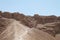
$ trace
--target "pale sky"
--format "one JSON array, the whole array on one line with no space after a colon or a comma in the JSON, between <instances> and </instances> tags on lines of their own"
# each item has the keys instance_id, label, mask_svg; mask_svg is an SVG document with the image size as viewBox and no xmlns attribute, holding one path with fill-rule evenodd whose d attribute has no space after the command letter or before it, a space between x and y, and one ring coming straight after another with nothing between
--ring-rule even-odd
<instances>
[{"instance_id":1,"label":"pale sky","mask_svg":"<svg viewBox=\"0 0 60 40\"><path fill-rule=\"evenodd\" d=\"M2 12L6 11L11 12L18 12L22 13L26 15L35 15L33 14L37 13L41 15L53 15L60 16L60 0L0 0L0 11L4 11Z\"/></svg>"}]
</instances>

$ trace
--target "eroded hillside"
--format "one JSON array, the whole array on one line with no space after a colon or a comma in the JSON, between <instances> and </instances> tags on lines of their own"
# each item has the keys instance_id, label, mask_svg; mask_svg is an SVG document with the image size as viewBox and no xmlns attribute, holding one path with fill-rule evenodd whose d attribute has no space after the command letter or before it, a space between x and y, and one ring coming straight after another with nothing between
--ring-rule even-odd
<instances>
[{"instance_id":1,"label":"eroded hillside","mask_svg":"<svg viewBox=\"0 0 60 40\"><path fill-rule=\"evenodd\" d=\"M7 21L8 24L8 26L7 24L5 30L2 31L4 32L1 32L0 36L0 40L55 40L55 38L47 33L42 31L43 30L39 30L35 28L30 28L22 24L18 21L12 19L2 19L6 21L6 22L3 22L6 23ZM3 25L2 28L4 28ZM6 20L10 20L8 21ZM9 21L10 23L8 23ZM0 19L0 21L1 21L1 20ZM0 25L1 25L1 24L0 23ZM1 31L1 30L0 29L0 31Z\"/></svg>"},{"instance_id":2,"label":"eroded hillside","mask_svg":"<svg viewBox=\"0 0 60 40\"><path fill-rule=\"evenodd\" d=\"M41 16L37 14L36 14L33 16L27 16L23 14L16 12L15 13L5 12L0 11L0 31L1 29L0 33L3 31L1 30L5 30L7 24L8 26L9 22L10 24L11 22L10 23L8 19L13 19L20 22L22 24L30 28L35 28L39 30L43 31L51 35L52 36L57 38L58 36L59 33L60 35L60 16L58 17L53 15L49 16ZM6 20L8 21L5 21ZM59 36L59 38L60 38L60 37Z\"/></svg>"}]
</instances>

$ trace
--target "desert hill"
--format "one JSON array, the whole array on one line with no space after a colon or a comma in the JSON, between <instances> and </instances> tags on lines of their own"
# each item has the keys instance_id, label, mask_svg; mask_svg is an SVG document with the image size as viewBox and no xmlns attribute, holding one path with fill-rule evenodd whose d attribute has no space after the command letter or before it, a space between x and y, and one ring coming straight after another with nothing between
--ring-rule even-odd
<instances>
[{"instance_id":1,"label":"desert hill","mask_svg":"<svg viewBox=\"0 0 60 40\"><path fill-rule=\"evenodd\" d=\"M37 26L38 26L38 29L41 29L41 28L39 28L39 26L38 25L41 25L42 24L42 25L48 24L46 26L48 26L48 27L44 27L44 28L42 28L43 30L46 30L46 28L50 27L49 28L52 28L53 29L53 32L51 32L52 30L49 29L49 30L46 31L50 34L51 34L51 35L54 34L53 36L55 36L55 34L59 34L60 32L59 30L60 30L60 23L57 23L60 22L60 16L58 17L53 15L50 16L40 16L41 15L35 14L34 16L27 16L23 14L22 13L14 12L14 13L10 13L10 12L2 12L2 11L0 11L0 19L2 16L3 18L14 19L21 22L23 24L31 28L34 27L37 28ZM53 26L50 26L51 23L54 25L54 27ZM57 28L58 30L56 30ZM48 25L49 25L49 26ZM57 27L56 27L57 26Z\"/></svg>"},{"instance_id":2,"label":"desert hill","mask_svg":"<svg viewBox=\"0 0 60 40\"><path fill-rule=\"evenodd\" d=\"M54 38L59 39L60 38L60 36L57 35L60 35L60 16L57 17L57 16L51 15L51 16L41 16L41 15L36 14L34 16L27 16L23 14L22 13L14 12L14 13L10 13L10 12L2 12L2 11L0 11L0 35L3 31L8 30L8 26L11 24L12 25L13 22L14 24L19 24L21 26L20 24L24 25L23 29L24 28L25 31L25 28L30 29L31 30L32 29L32 30L35 30L36 29L40 31L40 30L47 33L47 34L49 34L50 36L54 37ZM13 25L13 26L16 26L16 25ZM11 29L12 29L12 26L11 26ZM32 28L35 28L35 29L32 29ZM16 22L17 20L18 22ZM34 34L35 32L33 32ZM15 19L15 22L14 22ZM15 31L16 31L18 28ZM7 34L8 34L8 31ZM5 39L8 40L8 39ZM13 20L13 21L12 20ZM16 22L16 23L15 23ZM26 26L26 27L25 27ZM19 30L20 31L20 30ZM10 32L10 31L9 31ZM24 32L24 31L23 31ZM44 33L45 34L45 33ZM27 34L28 35L28 34ZM32 34L31 35L32 35ZM13 38L13 37L12 37ZM25 38L25 37L24 37ZM44 37L43 37L44 38ZM50 38L50 37L49 38ZM39 39L39 38L38 38ZM12 39L11 39L12 40ZM32 39L31 40L32 40ZM47 40L47 39L46 39ZM52 39L51 40L52 40Z\"/></svg>"},{"instance_id":3,"label":"desert hill","mask_svg":"<svg viewBox=\"0 0 60 40\"><path fill-rule=\"evenodd\" d=\"M20 22L13 19L8 19L6 18L6 19L4 18L3 19L1 18L2 20L0 20L1 21L4 23L8 23L8 25L7 24L5 30L2 31L0 34L0 40L55 40L55 38L47 33L42 31L35 28L30 28L22 24ZM4 22L2 20L5 20L6 22ZM2 26L3 29L4 27ZM0 25L2 25L0 24ZM9 20L9 21L8 20ZM8 22L9 22L9 23ZM1 31L1 30L0 30Z\"/></svg>"}]
</instances>

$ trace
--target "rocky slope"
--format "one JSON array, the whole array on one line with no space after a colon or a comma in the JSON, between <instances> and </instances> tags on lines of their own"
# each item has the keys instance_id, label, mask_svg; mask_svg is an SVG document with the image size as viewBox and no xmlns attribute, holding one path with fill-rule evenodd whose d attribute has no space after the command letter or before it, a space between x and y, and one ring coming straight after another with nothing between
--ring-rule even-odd
<instances>
[{"instance_id":1,"label":"rocky slope","mask_svg":"<svg viewBox=\"0 0 60 40\"><path fill-rule=\"evenodd\" d=\"M7 19L5 18L9 19L13 19L20 22L22 24L30 28L35 28L39 30L41 30L53 36L54 37L56 37L56 35L60 34L60 16L58 17L53 15L49 16L41 16L37 14L36 14L33 16L27 16L21 13L16 12L12 13L8 12L4 12L0 11L0 20L2 20L1 22L3 23L0 23L1 24L0 27L1 25L0 30L6 30L5 29L6 27L4 26L10 23L7 21L6 24L4 19ZM2 28L2 26L5 27L5 28ZM1 19L2 17L3 19ZM3 31L0 32L1 33Z\"/></svg>"},{"instance_id":2,"label":"rocky slope","mask_svg":"<svg viewBox=\"0 0 60 40\"><path fill-rule=\"evenodd\" d=\"M1 31L0 38L0 40L55 40L55 38L47 33L42 31L35 28L30 28L22 24L18 21L11 19L10 18L9 21L7 20L9 19L4 19L2 20L6 20L6 21L11 23L8 23L8 25L6 25L5 31L4 29L2 33ZM3 25L2 28L4 28ZM6 23L5 21L4 23ZM0 23L0 25L1 25L1 24Z\"/></svg>"}]
</instances>

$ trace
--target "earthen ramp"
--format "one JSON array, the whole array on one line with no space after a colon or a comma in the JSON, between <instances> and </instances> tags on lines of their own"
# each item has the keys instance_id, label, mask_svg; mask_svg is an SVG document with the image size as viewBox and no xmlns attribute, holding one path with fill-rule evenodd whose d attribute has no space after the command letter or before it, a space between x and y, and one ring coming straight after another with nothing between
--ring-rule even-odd
<instances>
[{"instance_id":1,"label":"earthen ramp","mask_svg":"<svg viewBox=\"0 0 60 40\"><path fill-rule=\"evenodd\" d=\"M2 33L0 35L0 40L55 40L54 37L53 37L47 33L37 29L33 28L29 28L24 25L23 25L17 21L15 20L10 19L9 21L11 22L7 24L9 25L6 25L6 29L2 31Z\"/></svg>"}]
</instances>

